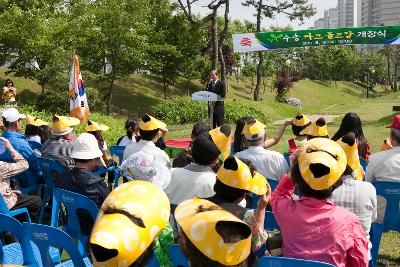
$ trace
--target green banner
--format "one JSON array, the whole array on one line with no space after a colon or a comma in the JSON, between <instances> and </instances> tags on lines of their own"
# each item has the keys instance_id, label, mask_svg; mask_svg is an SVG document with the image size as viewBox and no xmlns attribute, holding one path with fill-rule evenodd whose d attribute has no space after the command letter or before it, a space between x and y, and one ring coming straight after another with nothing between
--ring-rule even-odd
<instances>
[{"instance_id":1,"label":"green banner","mask_svg":"<svg viewBox=\"0 0 400 267\"><path fill-rule=\"evenodd\" d=\"M381 27L370 27L348 28L329 29L307 30L273 32L269 32L240 34L234 34L233 36L234 52L246 52L267 50L274 49L281 49L297 47L322 46L329 45L381 44L400 44L400 26L383 26Z\"/></svg>"}]
</instances>

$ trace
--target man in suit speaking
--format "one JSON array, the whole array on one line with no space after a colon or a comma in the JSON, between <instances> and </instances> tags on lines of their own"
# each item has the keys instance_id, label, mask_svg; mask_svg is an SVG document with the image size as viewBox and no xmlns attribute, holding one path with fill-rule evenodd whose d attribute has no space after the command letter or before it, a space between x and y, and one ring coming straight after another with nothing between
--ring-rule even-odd
<instances>
[{"instance_id":1,"label":"man in suit speaking","mask_svg":"<svg viewBox=\"0 0 400 267\"><path fill-rule=\"evenodd\" d=\"M214 93L223 98L224 98L226 94L226 90L225 83L222 81L218 80L217 70L212 70L210 74L210 80L207 85L205 90ZM224 102L223 100L221 101L213 102L209 102L209 106L210 105L214 104L213 123L213 128L215 128L223 125L224 123ZM210 112L210 107L209 109L209 114Z\"/></svg>"}]
</instances>

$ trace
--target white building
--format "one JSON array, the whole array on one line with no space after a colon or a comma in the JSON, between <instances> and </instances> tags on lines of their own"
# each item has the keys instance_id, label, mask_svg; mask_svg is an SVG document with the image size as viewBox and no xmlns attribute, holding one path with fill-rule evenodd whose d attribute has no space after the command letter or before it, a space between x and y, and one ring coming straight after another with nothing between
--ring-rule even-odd
<instances>
[{"instance_id":1,"label":"white building","mask_svg":"<svg viewBox=\"0 0 400 267\"><path fill-rule=\"evenodd\" d=\"M321 18L317 20L314 22L314 29L323 29L325 27L324 18Z\"/></svg>"},{"instance_id":2,"label":"white building","mask_svg":"<svg viewBox=\"0 0 400 267\"><path fill-rule=\"evenodd\" d=\"M338 26L338 9L336 8L332 8L330 9L325 11L324 14L324 28L337 28Z\"/></svg>"}]
</instances>

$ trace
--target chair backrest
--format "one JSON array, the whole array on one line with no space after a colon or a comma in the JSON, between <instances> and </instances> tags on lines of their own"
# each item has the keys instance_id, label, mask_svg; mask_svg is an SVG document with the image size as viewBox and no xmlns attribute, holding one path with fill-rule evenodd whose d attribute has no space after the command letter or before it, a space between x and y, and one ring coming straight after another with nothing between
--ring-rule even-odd
<instances>
[{"instance_id":1,"label":"chair backrest","mask_svg":"<svg viewBox=\"0 0 400 267\"><path fill-rule=\"evenodd\" d=\"M383 226L384 224L384 232L391 230L400 231L400 182L383 182L377 181L372 184L375 186L377 195L384 197L386 200L387 204L385 212L384 221Z\"/></svg>"},{"instance_id":2,"label":"chair backrest","mask_svg":"<svg viewBox=\"0 0 400 267\"><path fill-rule=\"evenodd\" d=\"M3 214L9 215L9 213L10 213L8 208L6 204L2 195L0 195L0 213Z\"/></svg>"},{"instance_id":3,"label":"chair backrest","mask_svg":"<svg viewBox=\"0 0 400 267\"><path fill-rule=\"evenodd\" d=\"M46 182L46 189L53 191L54 187L54 183L56 179L58 179L61 174L65 172L66 172L66 170L61 164L54 160L49 158L42 157L38 157L39 164Z\"/></svg>"},{"instance_id":4,"label":"chair backrest","mask_svg":"<svg viewBox=\"0 0 400 267\"><path fill-rule=\"evenodd\" d=\"M38 224L27 223L23 223L24 226L31 240L35 243L39 250L41 255L43 266L54 266L54 265L49 254L49 250L50 246L56 245L60 248L65 249L73 262L73 266L78 267L86 267L81 255L75 246L74 242L70 236L62 230L49 226Z\"/></svg>"},{"instance_id":5,"label":"chair backrest","mask_svg":"<svg viewBox=\"0 0 400 267\"><path fill-rule=\"evenodd\" d=\"M362 167L365 173L366 170L367 164L367 163L364 159L360 157L359 160L360 164Z\"/></svg>"},{"instance_id":6,"label":"chair backrest","mask_svg":"<svg viewBox=\"0 0 400 267\"><path fill-rule=\"evenodd\" d=\"M117 155L115 156L117 156L119 161L119 165L121 165L122 164L123 156L124 151L126 147L124 146L113 146L109 149L111 156Z\"/></svg>"},{"instance_id":7,"label":"chair backrest","mask_svg":"<svg viewBox=\"0 0 400 267\"><path fill-rule=\"evenodd\" d=\"M287 153L284 153L283 155L288 165L290 166L290 160L289 159L291 154Z\"/></svg>"},{"instance_id":8,"label":"chair backrest","mask_svg":"<svg viewBox=\"0 0 400 267\"><path fill-rule=\"evenodd\" d=\"M29 140L28 142L31 148L34 150L36 149L40 151L43 149L43 145L41 143L34 141Z\"/></svg>"},{"instance_id":9,"label":"chair backrest","mask_svg":"<svg viewBox=\"0 0 400 267\"><path fill-rule=\"evenodd\" d=\"M264 228L268 230L278 229L279 230L280 228L276 221L276 220L272 211L266 211L264 223Z\"/></svg>"},{"instance_id":10,"label":"chair backrest","mask_svg":"<svg viewBox=\"0 0 400 267\"><path fill-rule=\"evenodd\" d=\"M268 182L270 186L272 191L274 191L277 186L279 182L275 180L269 179L267 179Z\"/></svg>"},{"instance_id":11,"label":"chair backrest","mask_svg":"<svg viewBox=\"0 0 400 267\"><path fill-rule=\"evenodd\" d=\"M187 259L183 253L181 249L179 244L174 244L170 246L169 251L170 256L172 260L173 264L174 267L182 266L185 267L189 267L189 264Z\"/></svg>"},{"instance_id":12,"label":"chair backrest","mask_svg":"<svg viewBox=\"0 0 400 267\"><path fill-rule=\"evenodd\" d=\"M334 267L334 265L329 264L316 261L297 259L283 257L279 257L265 256L260 259L258 263L259 267L294 267L292 266L301 267Z\"/></svg>"},{"instance_id":13,"label":"chair backrest","mask_svg":"<svg viewBox=\"0 0 400 267\"><path fill-rule=\"evenodd\" d=\"M380 245L382 233L383 231L383 225L374 222L374 223L371 224L370 233L370 239L372 246L370 253L371 254L370 267L375 267L377 263L378 253Z\"/></svg>"},{"instance_id":14,"label":"chair backrest","mask_svg":"<svg viewBox=\"0 0 400 267\"><path fill-rule=\"evenodd\" d=\"M94 222L95 222L98 212L98 208L94 202L87 197L80 194L57 188L55 188L53 194L53 203L51 221L51 226L58 227L58 221L60 210L60 204L63 204L67 214L67 222L63 227L64 231L74 238L78 239L78 249L82 256L86 256L88 253L88 248L87 244L88 242L89 236L85 235L81 232L80 224L77 212L81 210L87 211Z\"/></svg>"},{"instance_id":15,"label":"chair backrest","mask_svg":"<svg viewBox=\"0 0 400 267\"><path fill-rule=\"evenodd\" d=\"M9 216L0 213L0 232L9 232L15 235L21 247L23 258L23 265L33 267L39 266L35 258L33 253L33 249L31 245L29 237L22 224L17 220ZM3 263L3 251L1 248L1 253L0 262Z\"/></svg>"}]
</instances>

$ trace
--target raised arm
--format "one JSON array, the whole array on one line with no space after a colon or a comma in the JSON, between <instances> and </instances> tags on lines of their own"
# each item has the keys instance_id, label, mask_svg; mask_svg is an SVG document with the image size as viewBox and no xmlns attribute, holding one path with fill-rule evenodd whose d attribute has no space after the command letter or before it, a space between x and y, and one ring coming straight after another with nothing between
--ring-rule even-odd
<instances>
[{"instance_id":1,"label":"raised arm","mask_svg":"<svg viewBox=\"0 0 400 267\"><path fill-rule=\"evenodd\" d=\"M268 148L277 144L280 140L283 135L284 131L285 131L286 127L292 124L292 120L288 120L284 122L274 137L270 139L265 140L264 144L264 148Z\"/></svg>"}]
</instances>

